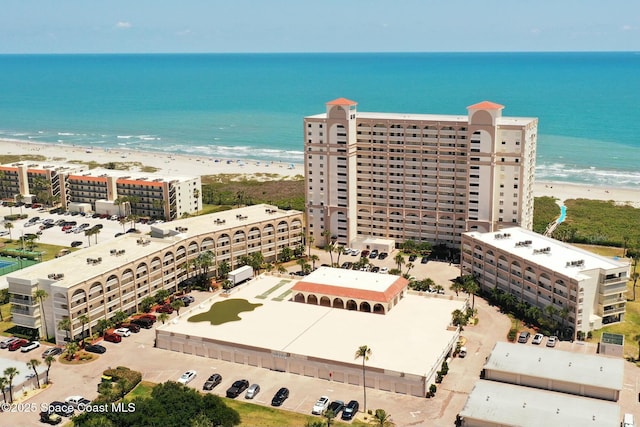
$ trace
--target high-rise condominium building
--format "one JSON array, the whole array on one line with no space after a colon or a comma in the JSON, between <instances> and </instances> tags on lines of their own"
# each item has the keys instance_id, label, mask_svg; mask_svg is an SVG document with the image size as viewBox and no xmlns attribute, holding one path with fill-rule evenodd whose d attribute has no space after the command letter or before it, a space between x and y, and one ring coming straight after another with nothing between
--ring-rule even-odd
<instances>
[{"instance_id":1,"label":"high-rise condominium building","mask_svg":"<svg viewBox=\"0 0 640 427\"><path fill-rule=\"evenodd\" d=\"M306 117L304 121L307 231L318 245L324 244L323 236L329 235L336 244L351 245L365 237L392 239L399 243L410 239L459 247L462 232L473 230L485 232L516 225L531 229L533 214L533 187L537 133L537 118L502 117L503 105L485 101L467 107L468 115L448 115L358 112L354 101L340 98L327 103L325 113Z\"/></svg>"}]
</instances>

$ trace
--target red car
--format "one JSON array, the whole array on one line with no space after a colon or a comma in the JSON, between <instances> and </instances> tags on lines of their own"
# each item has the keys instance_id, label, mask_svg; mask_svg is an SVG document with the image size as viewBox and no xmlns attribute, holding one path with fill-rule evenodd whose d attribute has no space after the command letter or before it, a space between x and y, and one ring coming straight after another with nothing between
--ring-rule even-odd
<instances>
[{"instance_id":1,"label":"red car","mask_svg":"<svg viewBox=\"0 0 640 427\"><path fill-rule=\"evenodd\" d=\"M114 333L106 333L104 336L104 340L107 341L116 343L120 343L122 341L122 337Z\"/></svg>"},{"instance_id":2,"label":"red car","mask_svg":"<svg viewBox=\"0 0 640 427\"><path fill-rule=\"evenodd\" d=\"M163 313L172 314L174 310L170 305L166 304L166 305L159 306L155 311L159 313Z\"/></svg>"},{"instance_id":3,"label":"red car","mask_svg":"<svg viewBox=\"0 0 640 427\"><path fill-rule=\"evenodd\" d=\"M155 315L151 314L143 314L137 317L138 318L145 318L150 320L155 323L157 321L157 317Z\"/></svg>"},{"instance_id":4,"label":"red car","mask_svg":"<svg viewBox=\"0 0 640 427\"><path fill-rule=\"evenodd\" d=\"M30 342L24 339L20 339L18 340L13 342L8 346L8 350L11 351L15 351L29 343Z\"/></svg>"}]
</instances>

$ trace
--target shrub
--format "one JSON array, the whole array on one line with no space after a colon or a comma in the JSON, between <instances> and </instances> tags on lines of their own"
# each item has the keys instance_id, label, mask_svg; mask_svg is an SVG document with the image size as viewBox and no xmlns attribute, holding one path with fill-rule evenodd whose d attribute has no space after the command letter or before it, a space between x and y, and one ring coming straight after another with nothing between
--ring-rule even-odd
<instances>
[{"instance_id":1,"label":"shrub","mask_svg":"<svg viewBox=\"0 0 640 427\"><path fill-rule=\"evenodd\" d=\"M5 215L4 217L5 221L14 221L22 219L25 219L29 216L26 214L14 214L12 215Z\"/></svg>"},{"instance_id":2,"label":"shrub","mask_svg":"<svg viewBox=\"0 0 640 427\"><path fill-rule=\"evenodd\" d=\"M517 329L513 328L511 328L508 333L507 337L508 341L513 342L516 340L517 333Z\"/></svg>"}]
</instances>

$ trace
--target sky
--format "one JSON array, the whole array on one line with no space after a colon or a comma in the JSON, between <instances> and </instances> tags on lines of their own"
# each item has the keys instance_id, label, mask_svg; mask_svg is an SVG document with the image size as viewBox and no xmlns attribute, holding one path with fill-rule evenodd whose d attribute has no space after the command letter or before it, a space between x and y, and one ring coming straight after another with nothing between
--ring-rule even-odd
<instances>
[{"instance_id":1,"label":"sky","mask_svg":"<svg viewBox=\"0 0 640 427\"><path fill-rule=\"evenodd\" d=\"M238 52L476 52L507 51L640 51L640 0L483 0L203 0L3 0L0 15L0 53L147 53Z\"/></svg>"}]
</instances>

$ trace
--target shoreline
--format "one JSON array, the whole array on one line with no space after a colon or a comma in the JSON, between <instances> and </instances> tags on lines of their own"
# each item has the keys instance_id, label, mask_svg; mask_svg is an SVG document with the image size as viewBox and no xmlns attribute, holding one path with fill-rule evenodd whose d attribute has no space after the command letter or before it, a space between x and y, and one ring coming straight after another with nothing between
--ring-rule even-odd
<instances>
[{"instance_id":1,"label":"shoreline","mask_svg":"<svg viewBox=\"0 0 640 427\"><path fill-rule=\"evenodd\" d=\"M134 163L158 169L157 173L161 175L197 175L201 176L221 174L237 174L239 179L273 180L286 179L297 179L304 176L304 165L300 163L254 159L244 159L181 154L127 149L97 148L89 146L35 142L20 140L0 139L0 146L5 155L39 155L45 157L47 162L68 162L73 161L107 163L112 162L131 163L132 172L140 169ZM612 201L622 205L627 204L640 209L640 189L624 187L601 186L555 181L535 181L533 188L535 197L547 196L562 200L582 198L596 200Z\"/></svg>"}]
</instances>

